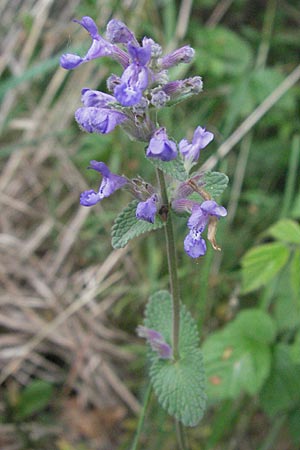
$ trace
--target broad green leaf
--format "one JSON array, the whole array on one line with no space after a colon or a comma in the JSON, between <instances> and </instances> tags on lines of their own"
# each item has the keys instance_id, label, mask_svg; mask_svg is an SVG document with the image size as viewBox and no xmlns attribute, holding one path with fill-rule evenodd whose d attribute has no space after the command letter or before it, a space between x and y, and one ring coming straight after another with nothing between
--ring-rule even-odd
<instances>
[{"instance_id":1,"label":"broad green leaf","mask_svg":"<svg viewBox=\"0 0 300 450\"><path fill-rule=\"evenodd\" d=\"M290 265L290 281L293 293L295 297L295 298L299 300L298 302L300 306L300 250L300 249L297 249L293 254Z\"/></svg>"},{"instance_id":2,"label":"broad green leaf","mask_svg":"<svg viewBox=\"0 0 300 450\"><path fill-rule=\"evenodd\" d=\"M147 158L147 160L151 162L155 167L160 169L166 174L171 176L177 180L180 181L185 181L188 177L188 175L184 167L184 163L182 159L180 154L178 154L177 158L173 160L169 161L161 161L160 159L154 158Z\"/></svg>"},{"instance_id":3,"label":"broad green leaf","mask_svg":"<svg viewBox=\"0 0 300 450\"><path fill-rule=\"evenodd\" d=\"M202 354L199 348L199 338L196 323L184 306L182 304L180 314L180 329L179 348L180 358L176 363L172 360L164 360L159 358L156 352L150 351L150 379L159 402L166 411L180 421L186 426L193 426L197 425L203 415L206 401L204 371ZM146 327L154 329L160 332L168 343L172 344L172 300L170 294L166 291L160 291L150 297L146 310L146 315L144 323Z\"/></svg>"},{"instance_id":4,"label":"broad green leaf","mask_svg":"<svg viewBox=\"0 0 300 450\"><path fill-rule=\"evenodd\" d=\"M291 359L289 346L284 344L279 344L275 349L272 369L261 393L260 398L262 406L266 413L271 417L278 413L294 407L300 400L300 365L295 365Z\"/></svg>"},{"instance_id":5,"label":"broad green leaf","mask_svg":"<svg viewBox=\"0 0 300 450\"><path fill-rule=\"evenodd\" d=\"M287 262L289 255L289 249L283 244L275 242L277 243L264 244L253 248L245 254L242 260L242 293L248 293L268 283L280 270Z\"/></svg>"},{"instance_id":6,"label":"broad green leaf","mask_svg":"<svg viewBox=\"0 0 300 450\"><path fill-rule=\"evenodd\" d=\"M120 248L125 247L128 241L144 233L155 230L162 227L164 224L160 218L156 217L154 224L152 224L146 221L137 219L135 214L138 201L134 200L119 214L115 220L114 224L112 228L112 246L115 248Z\"/></svg>"},{"instance_id":7,"label":"broad green leaf","mask_svg":"<svg viewBox=\"0 0 300 450\"><path fill-rule=\"evenodd\" d=\"M266 234L271 236L275 239L285 242L293 244L300 244L300 229L299 225L295 221L288 219L282 219L269 228L266 232Z\"/></svg>"},{"instance_id":8,"label":"broad green leaf","mask_svg":"<svg viewBox=\"0 0 300 450\"><path fill-rule=\"evenodd\" d=\"M201 178L201 183L202 181L205 183L203 187L212 197L213 198L220 196L226 188L228 184L229 180L227 176L224 173L208 171L204 173L203 180Z\"/></svg>"},{"instance_id":9,"label":"broad green leaf","mask_svg":"<svg viewBox=\"0 0 300 450\"><path fill-rule=\"evenodd\" d=\"M294 363L298 365L300 365L300 329L297 333L293 343L290 347L290 355L293 362Z\"/></svg>"},{"instance_id":10,"label":"broad green leaf","mask_svg":"<svg viewBox=\"0 0 300 450\"><path fill-rule=\"evenodd\" d=\"M259 310L251 310L241 312L234 321L228 324L225 328L210 335L205 342L202 349L203 351L207 380L208 390L208 397L214 399L226 399L235 398L243 392L253 395L258 392L269 374L271 363L271 352L269 346L275 335L275 330L273 322L267 314Z\"/></svg>"},{"instance_id":11,"label":"broad green leaf","mask_svg":"<svg viewBox=\"0 0 300 450\"><path fill-rule=\"evenodd\" d=\"M34 380L28 385L24 389L20 395L17 405L17 413L16 415L18 419L25 419L29 417L33 414L38 412L47 406L53 394L53 385L48 382L41 380Z\"/></svg>"},{"instance_id":12,"label":"broad green leaf","mask_svg":"<svg viewBox=\"0 0 300 450\"><path fill-rule=\"evenodd\" d=\"M231 325L238 333L255 341L258 341L265 344L268 344L274 341L276 334L276 327L274 322L270 316L262 310L254 308L241 311Z\"/></svg>"}]
</instances>

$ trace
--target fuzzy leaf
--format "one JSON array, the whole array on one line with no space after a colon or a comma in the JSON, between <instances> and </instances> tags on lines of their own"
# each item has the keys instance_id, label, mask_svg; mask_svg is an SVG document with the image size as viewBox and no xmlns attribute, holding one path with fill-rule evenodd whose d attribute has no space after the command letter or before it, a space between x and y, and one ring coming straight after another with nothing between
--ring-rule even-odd
<instances>
[{"instance_id":1,"label":"fuzzy leaf","mask_svg":"<svg viewBox=\"0 0 300 450\"><path fill-rule=\"evenodd\" d=\"M184 164L180 154L178 155L176 159L169 161L161 161L160 159L154 158L147 158L147 160L151 162L155 167L160 169L166 174L171 176L177 180L180 181L185 181L188 177L188 175L184 167Z\"/></svg>"},{"instance_id":2,"label":"fuzzy leaf","mask_svg":"<svg viewBox=\"0 0 300 450\"><path fill-rule=\"evenodd\" d=\"M248 293L268 283L280 270L286 263L289 256L289 250L283 243L275 243L265 244L251 249L245 254L242 260L242 289L243 293Z\"/></svg>"},{"instance_id":3,"label":"fuzzy leaf","mask_svg":"<svg viewBox=\"0 0 300 450\"><path fill-rule=\"evenodd\" d=\"M115 248L120 248L125 247L128 241L144 233L155 230L162 227L164 224L160 218L156 217L154 224L148 222L143 220L138 220L135 215L138 201L134 200L119 214L115 220L114 224L112 228L112 246Z\"/></svg>"},{"instance_id":4,"label":"fuzzy leaf","mask_svg":"<svg viewBox=\"0 0 300 450\"><path fill-rule=\"evenodd\" d=\"M275 336L275 326L271 318L265 313L257 309L253 309L248 311L242 311L233 322L229 323L223 330L215 332L208 337L203 346L204 359L208 383L208 397L215 399L225 399L236 398L242 392L246 392L253 395L259 391L270 372L271 362L271 354L270 345Z\"/></svg>"},{"instance_id":5,"label":"fuzzy leaf","mask_svg":"<svg viewBox=\"0 0 300 450\"><path fill-rule=\"evenodd\" d=\"M285 242L293 244L300 244L300 229L299 225L295 221L288 219L282 219L276 223L267 230L266 234L271 236L275 239Z\"/></svg>"},{"instance_id":6,"label":"fuzzy leaf","mask_svg":"<svg viewBox=\"0 0 300 450\"><path fill-rule=\"evenodd\" d=\"M203 187L212 197L213 198L220 196L226 188L228 184L229 180L227 176L224 173L208 171L204 173L203 179L201 179L201 183L202 181L205 183Z\"/></svg>"},{"instance_id":7,"label":"fuzzy leaf","mask_svg":"<svg viewBox=\"0 0 300 450\"><path fill-rule=\"evenodd\" d=\"M184 306L182 304L180 314L180 327L179 350L180 358L176 363L172 360L166 360L160 359L156 352L150 350L150 379L159 402L166 411L180 421L186 426L193 426L197 425L203 415L206 401L204 371L202 354L199 348L199 338L196 323ZM146 316L144 322L145 326L160 331L167 343L172 344L172 302L170 294L166 291L159 291L150 297L146 310Z\"/></svg>"}]
</instances>

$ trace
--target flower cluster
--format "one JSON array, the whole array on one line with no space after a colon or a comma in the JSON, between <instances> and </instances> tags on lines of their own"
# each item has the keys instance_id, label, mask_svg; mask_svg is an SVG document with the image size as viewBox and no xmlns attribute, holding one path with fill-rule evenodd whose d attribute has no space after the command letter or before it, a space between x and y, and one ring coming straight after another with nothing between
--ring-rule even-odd
<instances>
[{"instance_id":1,"label":"flower cluster","mask_svg":"<svg viewBox=\"0 0 300 450\"><path fill-rule=\"evenodd\" d=\"M192 167L197 163L201 152L214 138L213 133L198 125L190 141L184 138L178 144L168 136L166 128L157 125L157 114L152 121L151 113L163 107L171 105L202 91L202 81L200 76L173 81L169 80L169 69L180 63L190 63L194 55L194 50L189 46L184 46L163 56L162 47L149 37L143 37L140 45L133 32L121 21L113 19L107 25L105 37L101 36L95 23L90 17L85 16L80 20L74 20L87 30L92 40L90 48L83 57L70 53L62 55L60 63L64 69L71 70L89 61L103 57L110 57L120 64L122 71L120 75L112 74L107 81L107 88L110 94L84 87L81 92L82 106L75 113L75 118L80 127L89 133L109 134L119 125L131 138L148 143L145 152L147 158L160 160L167 163L176 159L182 162L188 176ZM184 241L184 248L189 257L196 258L205 254L207 246L201 234L208 225L208 238L216 249L215 238L216 220L226 215L226 210L211 199L204 198L205 202L199 203L189 198L193 191L187 181L174 188L175 195L169 205L163 205L158 190L147 182L147 189L141 180L134 180L112 173L105 163L92 160L89 167L102 175L102 180L98 191L88 190L81 194L80 203L84 206L92 206L126 185L139 201L136 211L136 219L154 223L162 207L171 208L176 212L187 211L191 214L187 224L189 232Z\"/></svg>"}]
</instances>

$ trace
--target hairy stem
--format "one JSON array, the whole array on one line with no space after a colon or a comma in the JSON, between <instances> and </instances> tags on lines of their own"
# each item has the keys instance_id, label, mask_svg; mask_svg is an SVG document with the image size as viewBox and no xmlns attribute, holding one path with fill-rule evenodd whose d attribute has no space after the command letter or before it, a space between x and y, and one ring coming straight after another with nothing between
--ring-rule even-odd
<instances>
[{"instance_id":1,"label":"hairy stem","mask_svg":"<svg viewBox=\"0 0 300 450\"><path fill-rule=\"evenodd\" d=\"M173 304L172 312L173 316L172 325L173 323L172 334L172 340L173 354L175 361L179 359L179 342L180 320L180 296L177 272L177 261L175 244L172 217L171 213L169 211L165 227L165 233L167 253L170 285ZM157 169L157 175L159 183L162 199L164 206L168 206L169 204L165 180L164 173L159 169Z\"/></svg>"}]
</instances>

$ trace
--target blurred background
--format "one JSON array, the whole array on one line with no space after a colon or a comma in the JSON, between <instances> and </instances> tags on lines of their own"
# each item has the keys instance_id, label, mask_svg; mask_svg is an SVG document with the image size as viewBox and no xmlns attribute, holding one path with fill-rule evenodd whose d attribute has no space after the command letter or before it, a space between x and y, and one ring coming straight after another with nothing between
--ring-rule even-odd
<instances>
[{"instance_id":1,"label":"blurred background","mask_svg":"<svg viewBox=\"0 0 300 450\"><path fill-rule=\"evenodd\" d=\"M228 217L219 224L218 240L223 252L216 254L210 248L204 259L190 260L183 251L183 240L186 233L185 221L179 221L176 230L182 298L198 322L202 342L225 328L245 309L262 310L272 323L272 338L266 336L261 360L253 358L263 349L249 345L245 351L254 373L245 372L245 386L230 392L225 388L209 394L208 411L199 426L188 430L190 449L267 450L294 450L300 446L300 241L297 221L300 217L299 156L299 77L300 8L297 0L181 0L98 0L1 0L0 5L1 22L0 61L1 208L0 223L0 448L4 450L22 449L107 450L130 448L147 384L145 348L135 334L136 327L142 321L145 302L151 292L169 287L162 231L138 238L122 250L112 250L109 231L115 217L130 200L129 194L121 191L94 208L80 208L78 198L83 190L98 187L99 177L85 169L91 159L105 161L113 171L154 181L152 165L146 162L141 144L130 141L118 128L108 136L89 135L79 130L73 114L80 105L80 92L83 87L106 90L106 78L120 69L110 60L97 60L69 72L59 68L59 56L65 52L85 53L90 44L89 35L71 19L88 15L95 19L101 34L112 17L123 20L140 40L145 34L160 43L167 52L187 43L196 49L196 57L191 65L174 68L173 79L197 75L203 76L204 92L192 99L161 113L159 119L174 139L191 138L194 128L200 125L215 133L215 140L201 155L203 167L226 172L231 183L219 201L228 208ZM153 394L148 411L139 449L176 449L173 421L158 405ZM275 252L253 267L244 256L254 245L276 244ZM219 379L206 356L210 384L219 385ZM232 367L224 361L231 356L227 353L217 361L230 378ZM288 257L277 260L283 243L289 250ZM265 233L280 220L281 232ZM267 266L270 270L257 281ZM250 323L244 328L256 327Z\"/></svg>"}]
</instances>

